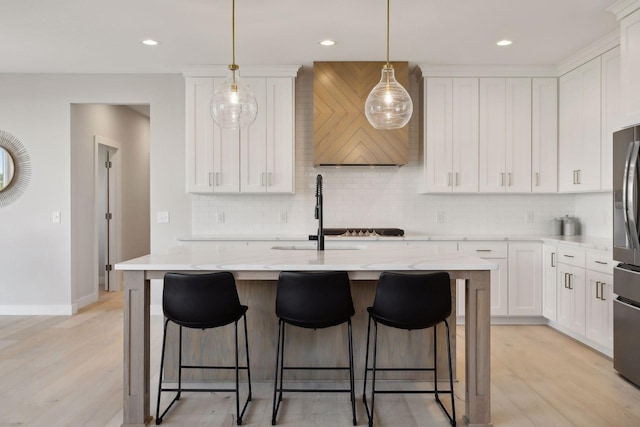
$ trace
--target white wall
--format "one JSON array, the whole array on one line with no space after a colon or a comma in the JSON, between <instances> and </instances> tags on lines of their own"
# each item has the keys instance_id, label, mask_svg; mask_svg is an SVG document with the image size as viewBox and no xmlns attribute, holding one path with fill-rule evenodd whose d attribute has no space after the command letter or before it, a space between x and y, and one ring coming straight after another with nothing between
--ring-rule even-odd
<instances>
[{"instance_id":1,"label":"white wall","mask_svg":"<svg viewBox=\"0 0 640 427\"><path fill-rule=\"evenodd\" d=\"M574 195L490 195L486 194L464 195L418 195L420 177L418 121L419 108L415 108L410 127L410 156L408 165L401 167L313 167L313 134L312 71L306 67L297 79L296 92L296 193L292 195L269 196L265 195L192 195L192 233L196 235L225 234L290 234L302 236L315 233L316 223L313 216L315 180L316 174L321 173L324 179L325 227L401 227L408 233L425 233L433 235L452 234L547 234L551 229L551 220L555 217L574 214ZM410 90L415 103L418 99L417 84L412 78ZM287 224L279 223L280 212L287 212ZM224 212L225 222L221 224L216 222L218 212ZM445 222L436 222L437 212L444 212ZM527 212L534 212L534 222L526 223Z\"/></svg>"},{"instance_id":2,"label":"white wall","mask_svg":"<svg viewBox=\"0 0 640 427\"><path fill-rule=\"evenodd\" d=\"M151 217L159 210L171 210L171 221L168 225L151 223L151 251L160 252L175 244L176 237L190 232L190 201L184 190L184 84L181 75L40 75L0 75L0 129L7 131L21 140L31 156L33 171L31 183L20 199L8 206L0 209L0 233L3 243L0 247L0 314L70 314L73 310L71 234L72 208L71 175L72 166L71 131L70 126L71 104L101 103L108 104L151 104L150 151L150 193ZM51 211L61 211L63 221L59 224L52 224Z\"/></svg>"},{"instance_id":3,"label":"white wall","mask_svg":"<svg viewBox=\"0 0 640 427\"><path fill-rule=\"evenodd\" d=\"M95 143L95 135L118 142L121 147L118 151L119 164L118 169L121 173L118 212L113 212L118 221L118 229L111 230L117 234L119 256L115 259L111 260L112 264L149 253L150 225L149 200L149 118L125 106L90 104L72 104L71 109L71 150L72 154L71 175L72 210L72 286L74 290L73 297L79 308L97 300L97 278L100 270L96 272L97 240L98 218L94 213L95 201L99 199L95 191L94 167ZM104 215L104 209L100 212Z\"/></svg>"},{"instance_id":4,"label":"white wall","mask_svg":"<svg viewBox=\"0 0 640 427\"><path fill-rule=\"evenodd\" d=\"M580 194L575 196L575 214L581 226L581 234L597 237L611 238L613 231L613 203L612 192L604 193Z\"/></svg>"}]
</instances>

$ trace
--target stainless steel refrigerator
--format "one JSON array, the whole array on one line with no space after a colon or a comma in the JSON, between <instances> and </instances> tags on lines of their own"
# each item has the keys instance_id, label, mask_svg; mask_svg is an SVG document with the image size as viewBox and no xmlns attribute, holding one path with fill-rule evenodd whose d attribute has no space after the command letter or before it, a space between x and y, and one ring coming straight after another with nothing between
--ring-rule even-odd
<instances>
[{"instance_id":1,"label":"stainless steel refrigerator","mask_svg":"<svg viewBox=\"0 0 640 427\"><path fill-rule=\"evenodd\" d=\"M614 367L618 372L636 385L640 385L640 230L640 202L640 125L615 132L613 136L613 258L620 263L614 268L614 293L619 296L613 301L614 329Z\"/></svg>"}]
</instances>

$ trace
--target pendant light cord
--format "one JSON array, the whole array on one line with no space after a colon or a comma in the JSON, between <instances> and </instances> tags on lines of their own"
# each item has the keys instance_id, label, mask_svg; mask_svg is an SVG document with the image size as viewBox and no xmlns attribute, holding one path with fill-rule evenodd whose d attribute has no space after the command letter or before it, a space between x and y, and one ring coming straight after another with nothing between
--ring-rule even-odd
<instances>
[{"instance_id":1,"label":"pendant light cord","mask_svg":"<svg viewBox=\"0 0 640 427\"><path fill-rule=\"evenodd\" d=\"M236 66L235 61L235 0L232 0L232 65L230 66L234 67Z\"/></svg>"},{"instance_id":2,"label":"pendant light cord","mask_svg":"<svg viewBox=\"0 0 640 427\"><path fill-rule=\"evenodd\" d=\"M390 35L390 0L387 0L387 62L386 67L389 68L390 66L389 57L390 57L389 53L390 39L389 33Z\"/></svg>"}]
</instances>

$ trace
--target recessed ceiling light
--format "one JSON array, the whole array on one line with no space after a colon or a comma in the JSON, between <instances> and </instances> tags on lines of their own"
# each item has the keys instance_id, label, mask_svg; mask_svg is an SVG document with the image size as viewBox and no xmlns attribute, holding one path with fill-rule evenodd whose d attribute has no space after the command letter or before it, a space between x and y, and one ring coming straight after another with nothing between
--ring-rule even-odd
<instances>
[{"instance_id":1,"label":"recessed ceiling light","mask_svg":"<svg viewBox=\"0 0 640 427\"><path fill-rule=\"evenodd\" d=\"M512 41L510 40L500 40L502 41L498 41L497 44L499 46L507 46L512 44Z\"/></svg>"},{"instance_id":2,"label":"recessed ceiling light","mask_svg":"<svg viewBox=\"0 0 640 427\"><path fill-rule=\"evenodd\" d=\"M336 44L336 42L332 40L326 39L328 40L324 40L318 43L321 45L324 46L332 46Z\"/></svg>"},{"instance_id":3,"label":"recessed ceiling light","mask_svg":"<svg viewBox=\"0 0 640 427\"><path fill-rule=\"evenodd\" d=\"M153 46L158 45L158 42L152 39L146 39L142 41L142 43L149 46Z\"/></svg>"}]
</instances>

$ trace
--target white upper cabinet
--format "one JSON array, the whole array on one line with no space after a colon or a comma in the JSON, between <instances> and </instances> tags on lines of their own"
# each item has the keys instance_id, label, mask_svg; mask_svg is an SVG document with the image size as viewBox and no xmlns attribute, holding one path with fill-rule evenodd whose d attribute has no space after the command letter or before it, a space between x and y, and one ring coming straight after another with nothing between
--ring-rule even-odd
<instances>
[{"instance_id":1,"label":"white upper cabinet","mask_svg":"<svg viewBox=\"0 0 640 427\"><path fill-rule=\"evenodd\" d=\"M558 84L556 78L532 78L532 128L531 132L532 142L532 193L557 193L558 186L557 161L558 139Z\"/></svg>"},{"instance_id":2,"label":"white upper cabinet","mask_svg":"<svg viewBox=\"0 0 640 427\"><path fill-rule=\"evenodd\" d=\"M622 120L621 125L624 127L636 124L640 122L640 79L638 79L640 72L640 10L637 10L627 15L619 15L621 34L621 86L624 90L622 92ZM621 19L620 20L620 16L625 16Z\"/></svg>"},{"instance_id":3,"label":"white upper cabinet","mask_svg":"<svg viewBox=\"0 0 640 427\"><path fill-rule=\"evenodd\" d=\"M243 80L255 95L258 105L258 114L255 122L248 129L236 130L222 129L215 124L210 114L210 103L215 89L224 82L225 77L213 75L189 75L185 76L186 102L186 182L187 192L198 193L292 193L295 189L294 179L295 155L295 78L299 67L274 67L274 70L243 72Z\"/></svg>"},{"instance_id":4,"label":"white upper cabinet","mask_svg":"<svg viewBox=\"0 0 640 427\"><path fill-rule=\"evenodd\" d=\"M531 192L531 78L480 78L480 101L479 173L479 192Z\"/></svg>"},{"instance_id":5,"label":"white upper cabinet","mask_svg":"<svg viewBox=\"0 0 640 427\"><path fill-rule=\"evenodd\" d=\"M621 96L620 79L621 73L620 48L618 47L603 54L601 58L602 74L602 118L601 154L601 190L612 190L612 158L613 132L620 130L621 116Z\"/></svg>"},{"instance_id":6,"label":"white upper cabinet","mask_svg":"<svg viewBox=\"0 0 640 427\"><path fill-rule=\"evenodd\" d=\"M600 155L602 134L601 133L601 58L598 57L560 77L559 101L560 105L559 124L559 191L565 192L596 191L600 189L601 181L601 160Z\"/></svg>"},{"instance_id":7,"label":"white upper cabinet","mask_svg":"<svg viewBox=\"0 0 640 427\"><path fill-rule=\"evenodd\" d=\"M471 192L478 192L478 78L427 78L425 86L425 158L424 181L426 192L432 193Z\"/></svg>"},{"instance_id":8,"label":"white upper cabinet","mask_svg":"<svg viewBox=\"0 0 640 427\"><path fill-rule=\"evenodd\" d=\"M254 124L240 133L240 167L241 175L240 186L241 192L259 193L263 192L294 193L294 135L295 121L294 98L294 80L289 78L252 78L247 80L256 95L259 113Z\"/></svg>"},{"instance_id":9,"label":"white upper cabinet","mask_svg":"<svg viewBox=\"0 0 640 427\"><path fill-rule=\"evenodd\" d=\"M215 89L224 82L224 78L196 77L188 77L186 81L186 151L187 191L198 193L226 193L239 191L239 156L238 131L222 129L215 124L210 114L210 103Z\"/></svg>"}]
</instances>

